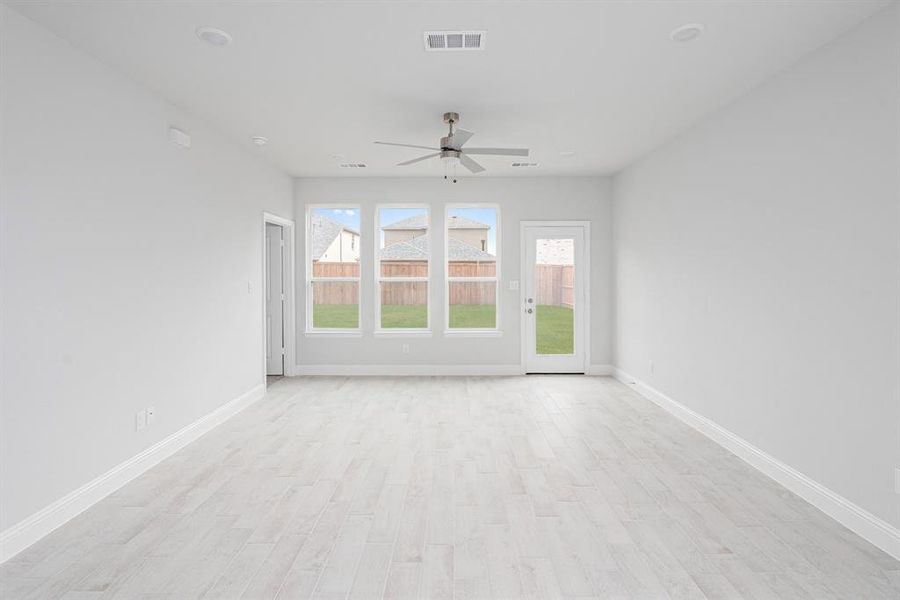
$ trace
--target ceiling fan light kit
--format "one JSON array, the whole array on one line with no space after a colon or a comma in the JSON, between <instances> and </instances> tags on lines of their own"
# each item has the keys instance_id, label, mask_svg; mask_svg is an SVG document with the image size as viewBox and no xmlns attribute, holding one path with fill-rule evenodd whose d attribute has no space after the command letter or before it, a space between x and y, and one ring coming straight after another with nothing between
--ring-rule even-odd
<instances>
[{"instance_id":1,"label":"ceiling fan light kit","mask_svg":"<svg viewBox=\"0 0 900 600\"><path fill-rule=\"evenodd\" d=\"M373 142L377 144L416 148L437 151L414 159L399 163L397 166L406 166L432 158L439 157L444 165L444 178L454 183L458 182L456 174L457 167L461 165L474 174L487 170L469 155L528 156L530 150L522 148L517 149L505 148L463 148L463 146L474 134L468 131L453 128L459 121L459 114L455 112L446 112L443 116L443 122L449 126L449 134L441 138L439 147L435 147L379 141Z\"/></svg>"}]
</instances>

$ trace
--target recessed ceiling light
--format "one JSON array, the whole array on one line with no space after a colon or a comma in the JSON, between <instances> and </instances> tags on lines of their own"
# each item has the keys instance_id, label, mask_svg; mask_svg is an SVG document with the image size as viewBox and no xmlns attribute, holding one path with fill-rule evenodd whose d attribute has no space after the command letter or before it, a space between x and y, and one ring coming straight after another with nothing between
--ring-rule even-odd
<instances>
[{"instance_id":1,"label":"recessed ceiling light","mask_svg":"<svg viewBox=\"0 0 900 600\"><path fill-rule=\"evenodd\" d=\"M267 137L261 136L253 136L250 138L253 143L259 146L262 146L266 144L269 140Z\"/></svg>"},{"instance_id":2,"label":"recessed ceiling light","mask_svg":"<svg viewBox=\"0 0 900 600\"><path fill-rule=\"evenodd\" d=\"M558 154L563 157L572 157L576 155L575 151L562 151Z\"/></svg>"},{"instance_id":3,"label":"recessed ceiling light","mask_svg":"<svg viewBox=\"0 0 900 600\"><path fill-rule=\"evenodd\" d=\"M686 42L691 41L699 37L704 32L705 26L699 23L688 23L673 30L670 34L671 39L676 42Z\"/></svg>"},{"instance_id":4,"label":"recessed ceiling light","mask_svg":"<svg viewBox=\"0 0 900 600\"><path fill-rule=\"evenodd\" d=\"M201 27L196 30L197 37L208 44L218 47L223 47L229 45L232 41L232 37L227 33L219 29L208 27Z\"/></svg>"}]
</instances>

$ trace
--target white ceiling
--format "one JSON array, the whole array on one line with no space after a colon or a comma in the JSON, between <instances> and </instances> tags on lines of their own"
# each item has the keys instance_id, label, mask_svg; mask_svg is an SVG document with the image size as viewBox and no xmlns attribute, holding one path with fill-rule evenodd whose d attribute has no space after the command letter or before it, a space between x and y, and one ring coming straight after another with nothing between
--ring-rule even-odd
<instances>
[{"instance_id":1,"label":"white ceiling","mask_svg":"<svg viewBox=\"0 0 900 600\"><path fill-rule=\"evenodd\" d=\"M890 0L777 0L550 2L172 2L83 0L78 2L10 2L21 12L182 107L205 118L239 142L294 176L435 175L441 172L437 159L402 168L393 165L426 152L372 145L374 139L433 146L446 131L440 115L447 110L461 113L461 127L476 132L470 146L529 146L539 169L515 169L507 157L479 157L490 175L603 174L615 172L887 4ZM423 30L487 29L486 49L481 52L435 53L423 51ZM235 42L218 49L200 42L193 33L201 25L229 31ZM669 40L669 31L687 22L703 22L707 31L693 43L677 44ZM339 169L338 153L345 162L367 162L367 169ZM270 144L256 148L248 139L255 134L269 137ZM576 151L575 157L561 157L560 151Z\"/></svg>"}]
</instances>

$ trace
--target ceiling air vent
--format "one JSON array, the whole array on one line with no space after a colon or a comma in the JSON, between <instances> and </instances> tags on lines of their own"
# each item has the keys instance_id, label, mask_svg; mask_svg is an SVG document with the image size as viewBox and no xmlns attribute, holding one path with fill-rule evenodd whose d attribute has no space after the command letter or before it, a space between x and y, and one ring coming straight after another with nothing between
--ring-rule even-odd
<instances>
[{"instance_id":1,"label":"ceiling air vent","mask_svg":"<svg viewBox=\"0 0 900 600\"><path fill-rule=\"evenodd\" d=\"M364 168L368 166L364 163L341 163L339 168Z\"/></svg>"},{"instance_id":2,"label":"ceiling air vent","mask_svg":"<svg viewBox=\"0 0 900 600\"><path fill-rule=\"evenodd\" d=\"M424 41L426 51L450 51L483 50L486 38L486 31L431 31L424 33Z\"/></svg>"},{"instance_id":3,"label":"ceiling air vent","mask_svg":"<svg viewBox=\"0 0 900 600\"><path fill-rule=\"evenodd\" d=\"M512 167L527 168L534 168L539 167L539 163L533 162L514 162L510 164Z\"/></svg>"}]
</instances>

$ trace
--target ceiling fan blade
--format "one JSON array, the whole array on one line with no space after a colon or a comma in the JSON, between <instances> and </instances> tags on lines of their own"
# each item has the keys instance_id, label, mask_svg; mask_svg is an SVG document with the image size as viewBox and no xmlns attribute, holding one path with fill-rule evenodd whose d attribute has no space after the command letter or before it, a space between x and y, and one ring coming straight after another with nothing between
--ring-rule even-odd
<instances>
[{"instance_id":1,"label":"ceiling fan blade","mask_svg":"<svg viewBox=\"0 0 900 600\"><path fill-rule=\"evenodd\" d=\"M484 171L486 169L474 160L466 155L466 153L461 153L459 156L460 163L470 171L473 173L478 173Z\"/></svg>"},{"instance_id":2,"label":"ceiling fan blade","mask_svg":"<svg viewBox=\"0 0 900 600\"><path fill-rule=\"evenodd\" d=\"M397 164L397 166L403 166L408 165L422 161L431 158L439 156L442 153L439 152L431 154L425 155L411 160L403 162Z\"/></svg>"},{"instance_id":3,"label":"ceiling fan blade","mask_svg":"<svg viewBox=\"0 0 900 600\"><path fill-rule=\"evenodd\" d=\"M459 129L454 132L452 137L452 141L456 149L460 149L475 133L468 131Z\"/></svg>"},{"instance_id":4,"label":"ceiling fan blade","mask_svg":"<svg viewBox=\"0 0 900 600\"><path fill-rule=\"evenodd\" d=\"M414 148L433 150L440 150L440 148L434 147L396 143L389 142L375 141L375 144L396 146Z\"/></svg>"},{"instance_id":5,"label":"ceiling fan blade","mask_svg":"<svg viewBox=\"0 0 900 600\"><path fill-rule=\"evenodd\" d=\"M464 151L469 154L488 155L519 156L529 156L529 149L499 148L468 148Z\"/></svg>"}]
</instances>

